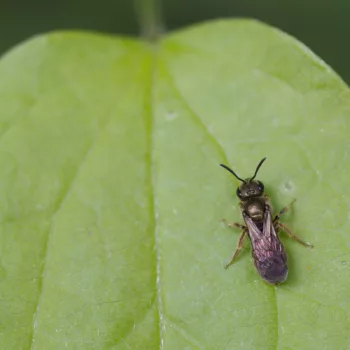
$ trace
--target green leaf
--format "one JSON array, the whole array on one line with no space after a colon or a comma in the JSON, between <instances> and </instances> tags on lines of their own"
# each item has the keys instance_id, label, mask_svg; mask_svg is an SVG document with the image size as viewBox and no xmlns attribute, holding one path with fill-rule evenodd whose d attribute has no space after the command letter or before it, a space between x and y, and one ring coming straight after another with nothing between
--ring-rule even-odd
<instances>
[{"instance_id":1,"label":"green leaf","mask_svg":"<svg viewBox=\"0 0 350 350\"><path fill-rule=\"evenodd\" d=\"M72 32L49 34L35 38L8 53L0 62L0 255L0 343L2 349L345 349L349 346L350 323L349 223L349 134L350 96L348 88L329 68L297 41L276 30L254 21L227 20L204 24L169 35L154 45L135 40ZM269 157L259 173L276 211L296 198L292 211L283 219L301 238L314 244L315 249L308 249L287 238L281 237L289 256L290 273L287 282L277 287L268 285L259 278L252 265L248 244L230 270L222 269L235 248L238 235L219 223L222 216L231 221L241 221L235 190L239 182L217 165L223 161L244 177L251 176L262 156Z\"/></svg>"}]
</instances>

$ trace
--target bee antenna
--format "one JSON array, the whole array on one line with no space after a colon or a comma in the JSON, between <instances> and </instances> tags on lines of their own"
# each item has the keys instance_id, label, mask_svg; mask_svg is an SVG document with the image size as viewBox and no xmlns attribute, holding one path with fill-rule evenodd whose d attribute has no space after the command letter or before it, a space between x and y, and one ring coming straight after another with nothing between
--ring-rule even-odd
<instances>
[{"instance_id":1,"label":"bee antenna","mask_svg":"<svg viewBox=\"0 0 350 350\"><path fill-rule=\"evenodd\" d=\"M266 157L264 157L259 163L257 167L253 177L249 180L249 182L253 181L257 174L259 169L263 163L266 159Z\"/></svg>"},{"instance_id":2,"label":"bee antenna","mask_svg":"<svg viewBox=\"0 0 350 350\"><path fill-rule=\"evenodd\" d=\"M227 166L223 164L220 164L220 166L224 168L234 175L237 179L244 183L246 183L246 181L242 179L231 169Z\"/></svg>"}]
</instances>

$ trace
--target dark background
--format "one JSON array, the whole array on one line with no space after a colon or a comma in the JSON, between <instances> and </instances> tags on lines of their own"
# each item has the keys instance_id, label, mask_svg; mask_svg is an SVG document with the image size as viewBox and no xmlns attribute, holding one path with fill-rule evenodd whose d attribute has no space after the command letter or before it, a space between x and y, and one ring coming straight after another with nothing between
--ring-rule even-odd
<instances>
[{"instance_id":1,"label":"dark background","mask_svg":"<svg viewBox=\"0 0 350 350\"><path fill-rule=\"evenodd\" d=\"M255 18L277 27L294 36L304 43L333 68L346 82L350 83L350 50L348 45L350 30L350 0L344 0L213 0L163 0L162 5L163 18L168 30L177 28L209 19L224 17L244 17ZM84 29L119 34L138 35L139 29L135 11L135 2L131 0L101 0L97 1L87 0L83 1L71 0L52 1L48 0L5 0L2 4L0 14L0 55L16 44L25 40L36 34L59 29Z\"/></svg>"}]
</instances>

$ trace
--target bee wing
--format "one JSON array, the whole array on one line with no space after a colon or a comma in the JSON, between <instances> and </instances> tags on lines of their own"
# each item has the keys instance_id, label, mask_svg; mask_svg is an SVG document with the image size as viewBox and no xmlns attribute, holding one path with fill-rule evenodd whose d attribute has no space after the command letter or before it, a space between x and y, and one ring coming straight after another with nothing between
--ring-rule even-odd
<instances>
[{"instance_id":1,"label":"bee wing","mask_svg":"<svg viewBox=\"0 0 350 350\"><path fill-rule=\"evenodd\" d=\"M269 206L267 206L264 215L264 219L261 225L256 224L249 216L243 216L248 230L248 234L250 238L253 251L253 255L256 254L258 259L261 254L262 257L268 255L268 252L272 252L283 251L282 245L280 242L273 224L271 216L271 211Z\"/></svg>"},{"instance_id":2,"label":"bee wing","mask_svg":"<svg viewBox=\"0 0 350 350\"><path fill-rule=\"evenodd\" d=\"M263 222L257 224L250 218L246 215L243 216L246 224L251 242L252 251L252 255L255 267L261 277L269 283L274 284L282 282L287 278L288 271L287 262L287 257L277 235L271 216L271 211L269 206L266 206Z\"/></svg>"}]
</instances>

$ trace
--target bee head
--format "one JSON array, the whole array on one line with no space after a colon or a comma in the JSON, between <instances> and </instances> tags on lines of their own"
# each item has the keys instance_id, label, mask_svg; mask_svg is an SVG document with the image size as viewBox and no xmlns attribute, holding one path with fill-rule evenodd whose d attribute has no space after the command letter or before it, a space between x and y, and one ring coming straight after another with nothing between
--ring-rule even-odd
<instances>
[{"instance_id":1,"label":"bee head","mask_svg":"<svg viewBox=\"0 0 350 350\"><path fill-rule=\"evenodd\" d=\"M225 165L224 164L220 164L220 165L234 175L237 179L241 181L242 183L237 189L236 193L240 200L244 201L249 199L253 197L257 197L263 195L264 191L264 187L263 183L257 180L254 180L257 174L259 169L263 163L266 159L266 157L265 156L259 163L253 176L244 180L237 175L234 171Z\"/></svg>"},{"instance_id":2,"label":"bee head","mask_svg":"<svg viewBox=\"0 0 350 350\"><path fill-rule=\"evenodd\" d=\"M264 187L263 183L257 180L252 180L248 178L238 187L236 193L240 200L244 201L253 197L262 196L264 192Z\"/></svg>"}]
</instances>

